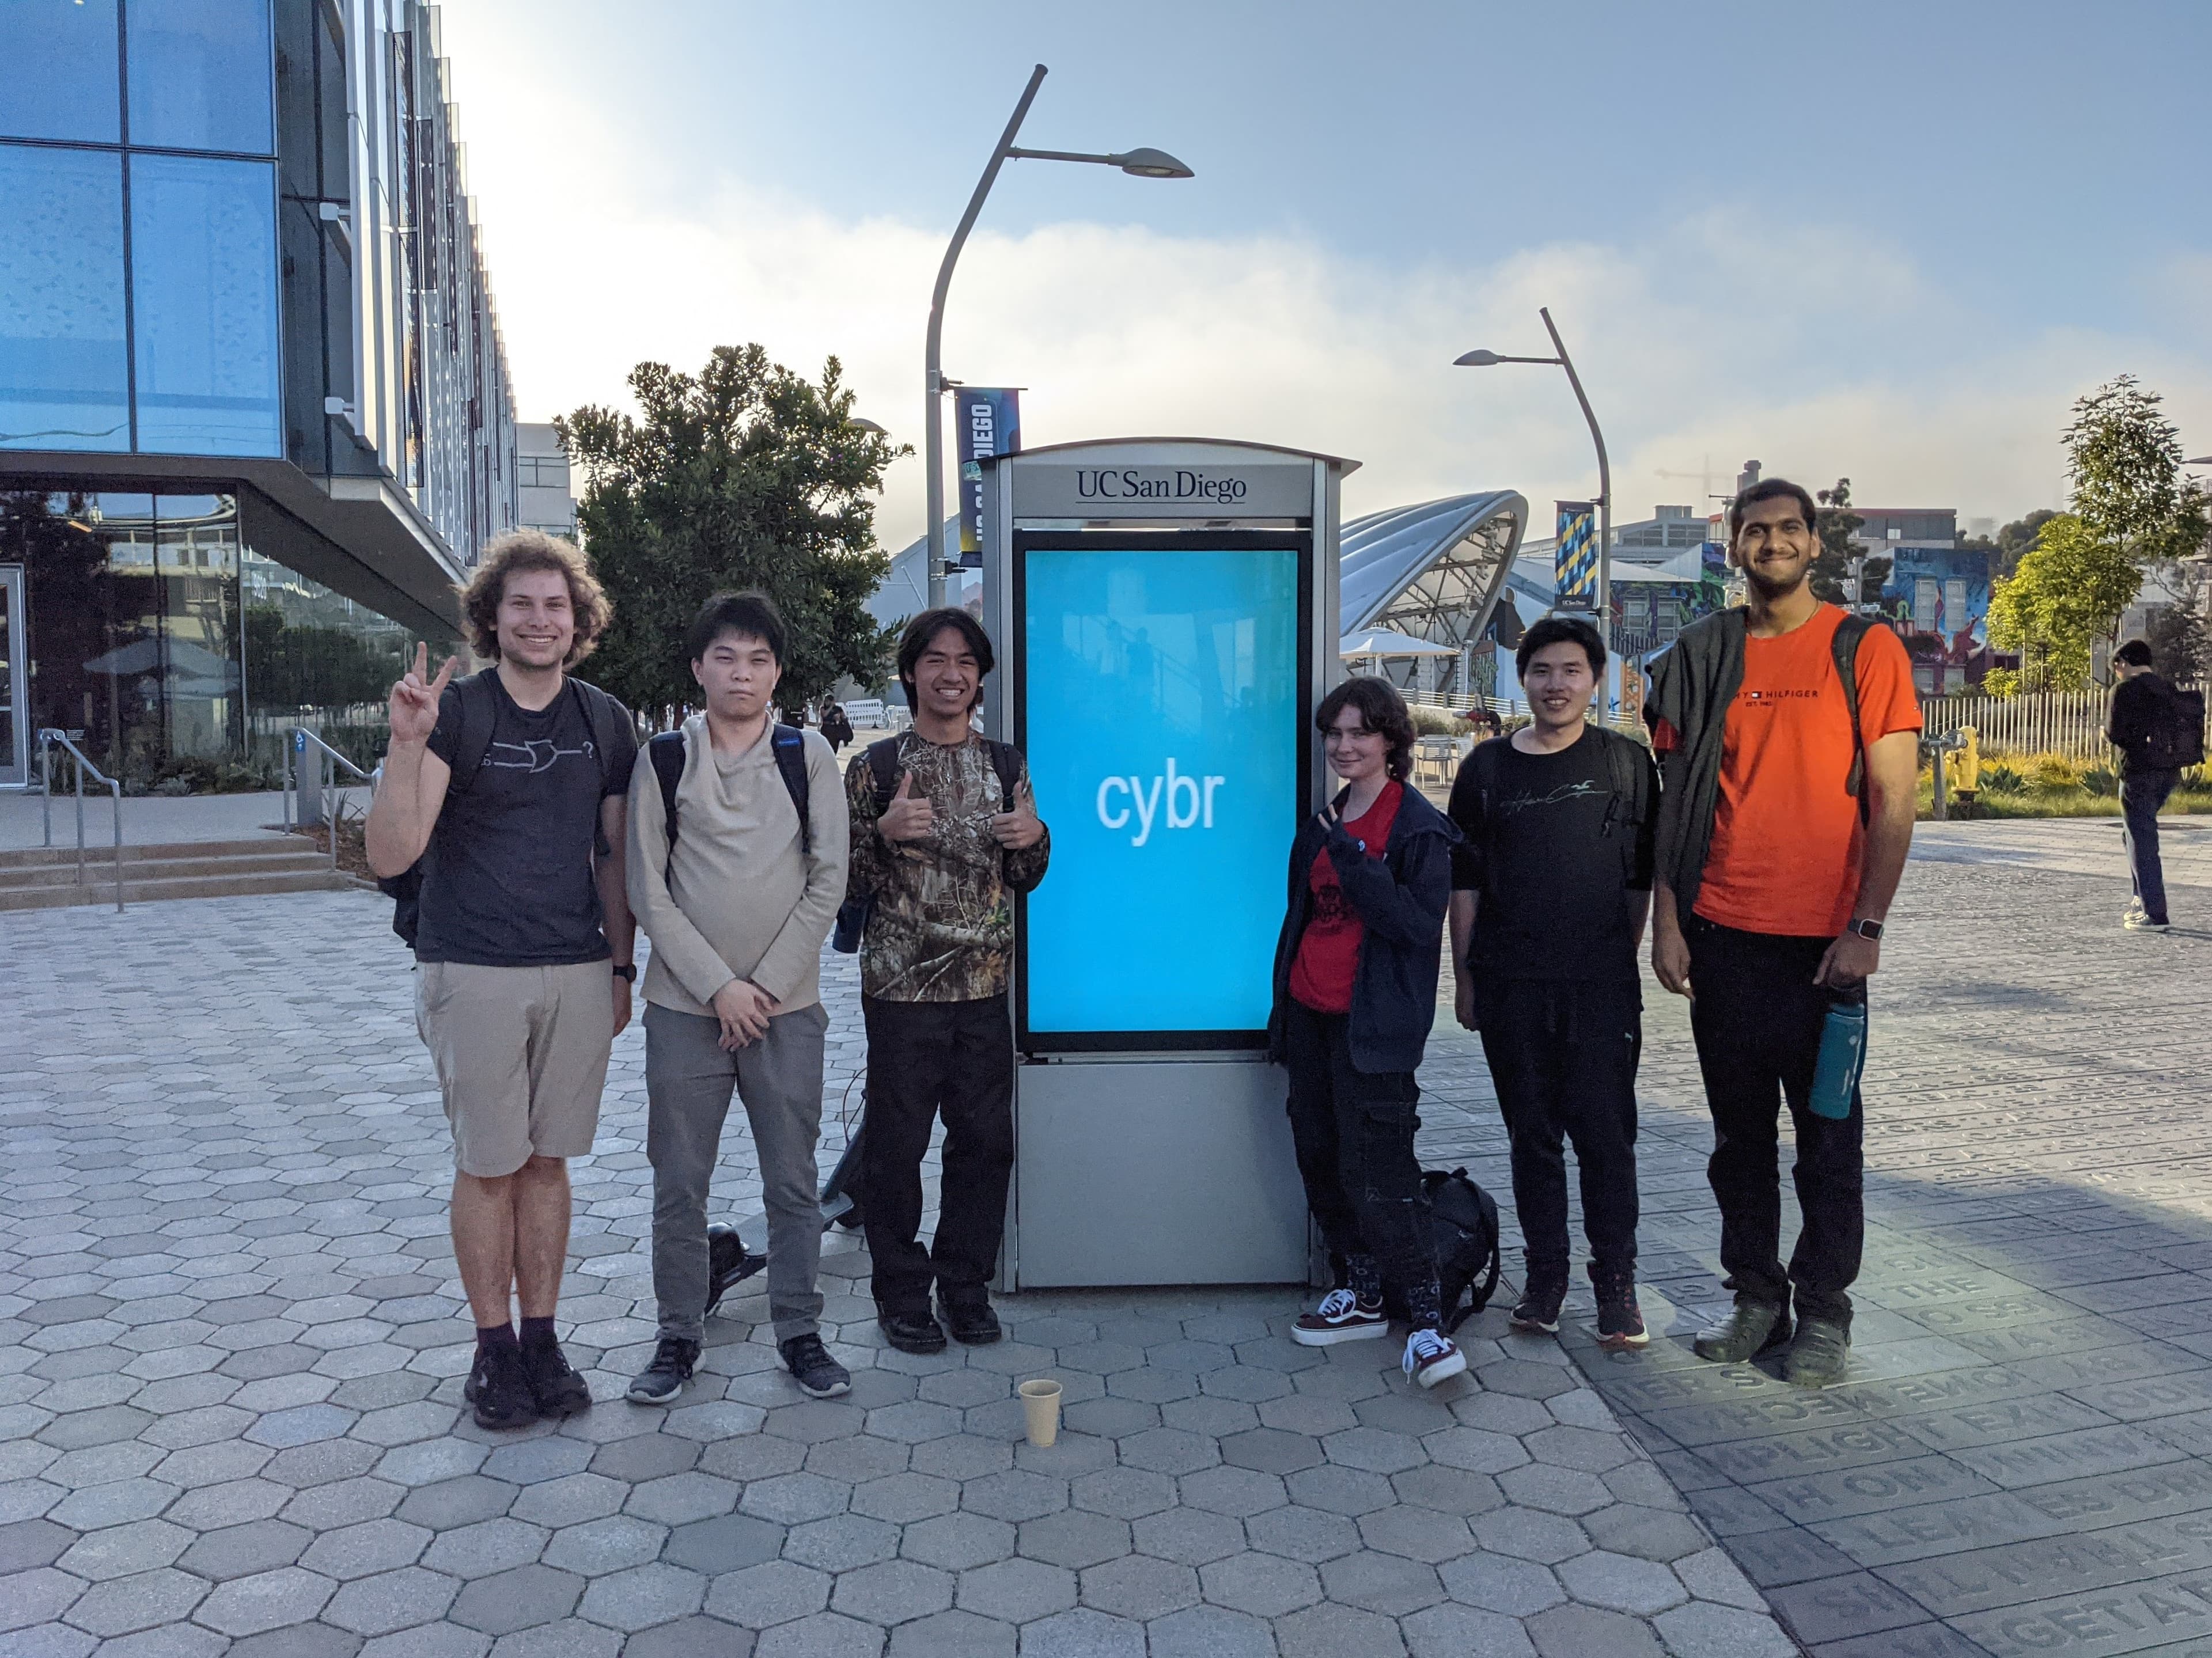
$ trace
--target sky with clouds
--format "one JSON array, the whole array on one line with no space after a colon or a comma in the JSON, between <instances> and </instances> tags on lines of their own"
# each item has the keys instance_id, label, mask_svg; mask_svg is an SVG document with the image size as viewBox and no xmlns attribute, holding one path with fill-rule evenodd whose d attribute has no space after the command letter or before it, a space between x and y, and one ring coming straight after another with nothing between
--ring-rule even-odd
<instances>
[{"instance_id":1,"label":"sky with clouds","mask_svg":"<svg viewBox=\"0 0 2212 1658\"><path fill-rule=\"evenodd\" d=\"M721 0L445 0L442 39L523 418L623 399L624 375L641 359L695 368L714 345L754 340L799 370L838 355L867 415L920 449L921 339L936 261L1033 63L1051 66L1021 141L1037 149L1166 148L1196 169L1194 180L1152 183L1104 168L1019 161L1007 166L956 276L945 325L945 372L969 383L1023 385L1029 442L1158 432L1251 438L1357 458L1345 505L1353 514L1469 489L1518 488L1540 506L1593 488L1588 434L1556 369L1449 367L1471 346L1539 355L1547 304L1574 353L1613 455L1617 520L1727 488L1745 458L1816 486L1849 474L1858 501L2002 519L2061 501L2069 400L2124 371L2164 392L2192 452L2212 453L2212 6L2201 0L1808 0L1808 3L1227 0L956 6L925 0L795 6ZM893 547L921 531L921 464L907 459L890 477L878 532Z\"/></svg>"}]
</instances>

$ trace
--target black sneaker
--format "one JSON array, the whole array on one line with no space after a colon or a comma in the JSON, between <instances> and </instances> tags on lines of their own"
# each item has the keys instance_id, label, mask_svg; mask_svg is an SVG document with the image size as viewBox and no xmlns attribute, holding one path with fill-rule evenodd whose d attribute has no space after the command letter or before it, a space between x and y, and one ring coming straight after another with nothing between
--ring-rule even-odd
<instances>
[{"instance_id":1,"label":"black sneaker","mask_svg":"<svg viewBox=\"0 0 2212 1658\"><path fill-rule=\"evenodd\" d=\"M887 1340L896 1350L915 1354L933 1354L943 1351L946 1345L945 1333L936 1319L927 1309L917 1312L879 1312L878 1325Z\"/></svg>"},{"instance_id":2,"label":"black sneaker","mask_svg":"<svg viewBox=\"0 0 2212 1658\"><path fill-rule=\"evenodd\" d=\"M1787 1307L1740 1296L1729 1318L1696 1335L1692 1345L1697 1357L1710 1362L1726 1363L1744 1362L1789 1339L1792 1328Z\"/></svg>"},{"instance_id":3,"label":"black sneaker","mask_svg":"<svg viewBox=\"0 0 2212 1658\"><path fill-rule=\"evenodd\" d=\"M988 1345L1000 1340L1003 1332L998 1317L986 1299L956 1304L939 1298L939 1309L943 1321L954 1339L969 1345Z\"/></svg>"},{"instance_id":4,"label":"black sneaker","mask_svg":"<svg viewBox=\"0 0 2212 1658\"><path fill-rule=\"evenodd\" d=\"M1525 1292L1510 1314L1513 1327L1533 1333L1556 1334L1559 1327L1562 1309L1568 1288L1567 1274L1564 1267L1554 1270L1529 1268Z\"/></svg>"},{"instance_id":5,"label":"black sneaker","mask_svg":"<svg viewBox=\"0 0 2212 1658\"><path fill-rule=\"evenodd\" d=\"M645 1404L666 1404L679 1396L690 1379L700 1352L700 1344L687 1339L664 1337L659 1340L652 1363L629 1384L626 1397L632 1401Z\"/></svg>"},{"instance_id":6,"label":"black sneaker","mask_svg":"<svg viewBox=\"0 0 2212 1658\"><path fill-rule=\"evenodd\" d=\"M523 1426L539 1419L538 1403L519 1349L509 1345L480 1349L464 1390L464 1398L472 1405L476 1424L489 1430L507 1430Z\"/></svg>"},{"instance_id":7,"label":"black sneaker","mask_svg":"<svg viewBox=\"0 0 2212 1658\"><path fill-rule=\"evenodd\" d=\"M1832 1386L1843 1381L1848 1357L1849 1338L1847 1327L1832 1321L1807 1317L1799 1319L1796 1333L1784 1362L1784 1379L1793 1386L1816 1388Z\"/></svg>"},{"instance_id":8,"label":"black sneaker","mask_svg":"<svg viewBox=\"0 0 2212 1658\"><path fill-rule=\"evenodd\" d=\"M850 1374L830 1355L817 1333L791 1338L779 1344L779 1351L801 1391L814 1399L827 1399L843 1395L850 1391Z\"/></svg>"},{"instance_id":9,"label":"black sneaker","mask_svg":"<svg viewBox=\"0 0 2212 1658\"><path fill-rule=\"evenodd\" d=\"M726 1223L710 1224L707 1231L710 1265L710 1279L704 1312L711 1316L730 1289L765 1268L767 1257L749 1254L736 1227Z\"/></svg>"},{"instance_id":10,"label":"black sneaker","mask_svg":"<svg viewBox=\"0 0 2212 1658\"><path fill-rule=\"evenodd\" d=\"M1598 1341L1602 1347L1616 1351L1644 1347L1650 1340L1637 1298L1632 1272L1599 1269L1593 1264L1590 1273L1598 1306Z\"/></svg>"},{"instance_id":11,"label":"black sneaker","mask_svg":"<svg viewBox=\"0 0 2212 1658\"><path fill-rule=\"evenodd\" d=\"M587 1383L568 1363L556 1340L523 1341L520 1347L522 1365L536 1400L539 1415L548 1418L564 1418L588 1409L592 1402Z\"/></svg>"}]
</instances>

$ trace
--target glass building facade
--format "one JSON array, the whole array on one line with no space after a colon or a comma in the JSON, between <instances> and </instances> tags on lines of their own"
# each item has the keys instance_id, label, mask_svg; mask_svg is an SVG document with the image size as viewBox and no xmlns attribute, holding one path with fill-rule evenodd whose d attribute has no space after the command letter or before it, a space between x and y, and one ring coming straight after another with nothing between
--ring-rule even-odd
<instances>
[{"instance_id":1,"label":"glass building facade","mask_svg":"<svg viewBox=\"0 0 2212 1658\"><path fill-rule=\"evenodd\" d=\"M307 722L350 751L380 750L382 694L414 638L449 644L457 633L453 591L484 543L516 522L515 427L503 353L452 125L453 100L431 9L413 0L0 0L0 787L27 780L35 729L59 727L137 788L273 772L283 731Z\"/></svg>"}]
</instances>

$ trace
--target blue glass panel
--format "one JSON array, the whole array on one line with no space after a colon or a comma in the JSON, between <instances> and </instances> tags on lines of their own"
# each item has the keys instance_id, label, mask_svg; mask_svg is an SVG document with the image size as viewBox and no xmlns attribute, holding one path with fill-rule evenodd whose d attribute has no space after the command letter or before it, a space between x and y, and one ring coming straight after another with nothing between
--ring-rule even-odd
<instances>
[{"instance_id":1,"label":"blue glass panel","mask_svg":"<svg viewBox=\"0 0 2212 1658\"><path fill-rule=\"evenodd\" d=\"M0 448L121 451L130 448L120 157L106 153L0 144Z\"/></svg>"},{"instance_id":2,"label":"blue glass panel","mask_svg":"<svg viewBox=\"0 0 2212 1658\"><path fill-rule=\"evenodd\" d=\"M273 167L270 163L136 155L131 157L131 210L138 441L145 452L235 456L282 454L279 335Z\"/></svg>"},{"instance_id":3,"label":"blue glass panel","mask_svg":"<svg viewBox=\"0 0 2212 1658\"><path fill-rule=\"evenodd\" d=\"M269 0L131 0L127 15L131 142L135 144L261 154L273 154L272 64Z\"/></svg>"},{"instance_id":4,"label":"blue glass panel","mask_svg":"<svg viewBox=\"0 0 2212 1658\"><path fill-rule=\"evenodd\" d=\"M116 0L0 0L0 137L115 143L121 137Z\"/></svg>"}]
</instances>

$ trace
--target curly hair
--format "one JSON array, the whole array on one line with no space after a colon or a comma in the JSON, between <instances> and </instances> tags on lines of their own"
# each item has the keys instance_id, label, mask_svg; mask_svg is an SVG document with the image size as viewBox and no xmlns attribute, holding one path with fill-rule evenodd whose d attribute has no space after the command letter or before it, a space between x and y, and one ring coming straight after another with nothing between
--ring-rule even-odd
<instances>
[{"instance_id":1,"label":"curly hair","mask_svg":"<svg viewBox=\"0 0 2212 1658\"><path fill-rule=\"evenodd\" d=\"M583 552L570 542L533 529L516 529L495 537L483 550L467 581L456 589L471 648L482 660L498 660L497 615L507 578L512 574L550 570L565 577L575 627L563 666L573 667L591 653L611 621L612 607Z\"/></svg>"},{"instance_id":2,"label":"curly hair","mask_svg":"<svg viewBox=\"0 0 2212 1658\"><path fill-rule=\"evenodd\" d=\"M1315 715L1316 728L1325 734L1346 707L1357 707L1368 730L1382 733L1389 743L1387 768L1389 776L1403 783L1411 776L1416 732L1407 705L1397 689L1388 681L1370 675L1347 679L1326 695Z\"/></svg>"}]
</instances>

